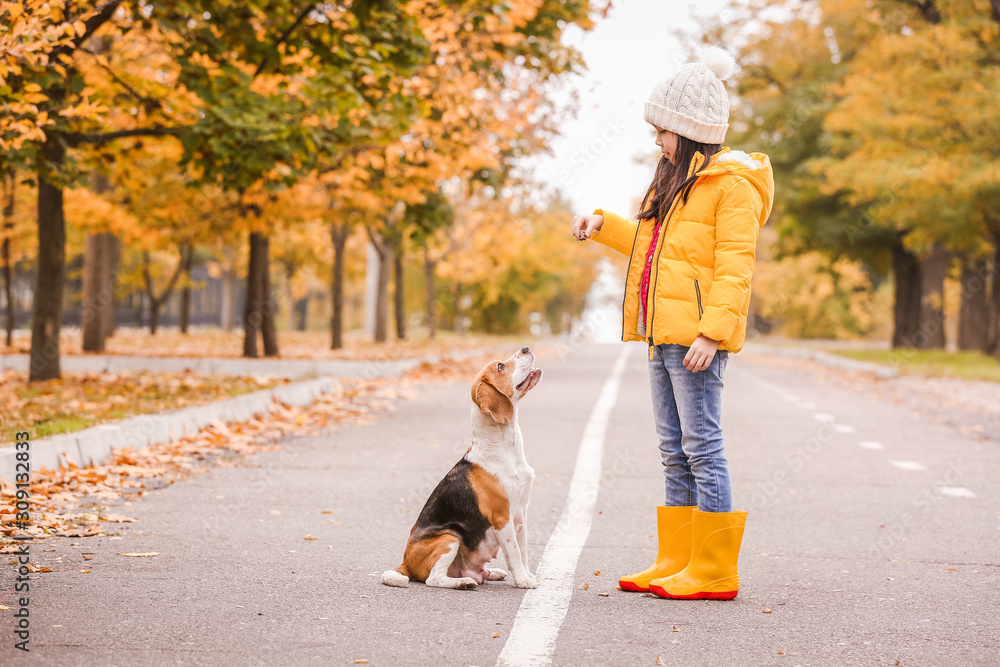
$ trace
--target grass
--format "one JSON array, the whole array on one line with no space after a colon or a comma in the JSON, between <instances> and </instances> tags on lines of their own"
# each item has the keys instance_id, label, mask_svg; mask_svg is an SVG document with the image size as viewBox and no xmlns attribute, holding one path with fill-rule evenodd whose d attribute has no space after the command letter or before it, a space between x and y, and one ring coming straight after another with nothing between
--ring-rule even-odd
<instances>
[{"instance_id":1,"label":"grass","mask_svg":"<svg viewBox=\"0 0 1000 667\"><path fill-rule=\"evenodd\" d=\"M858 360L876 363L897 368L900 373L930 377L949 377L962 379L1000 382L1000 359L977 352L947 352L940 350L915 350L909 349L887 350L857 350L827 349L828 352Z\"/></svg>"},{"instance_id":2,"label":"grass","mask_svg":"<svg viewBox=\"0 0 1000 667\"><path fill-rule=\"evenodd\" d=\"M0 371L0 446L12 444L16 432L28 431L33 439L75 431L141 414L154 414L169 410L196 405L272 387L286 382L280 379L225 376L191 372L91 373L65 373L63 379L27 384L24 374L16 371Z\"/></svg>"}]
</instances>

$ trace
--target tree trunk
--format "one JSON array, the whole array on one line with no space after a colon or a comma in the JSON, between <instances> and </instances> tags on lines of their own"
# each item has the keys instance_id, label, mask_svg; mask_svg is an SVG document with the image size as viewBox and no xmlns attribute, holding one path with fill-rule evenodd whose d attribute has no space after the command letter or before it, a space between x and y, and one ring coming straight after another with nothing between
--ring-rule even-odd
<instances>
[{"instance_id":1,"label":"tree trunk","mask_svg":"<svg viewBox=\"0 0 1000 667\"><path fill-rule=\"evenodd\" d=\"M88 233L85 244L82 314L83 339L81 348L86 352L104 352L106 339L113 331L113 311L118 277L115 270L116 240L113 234L106 232ZM91 180L93 192L99 195L107 192L111 189L108 177L97 171L93 171ZM111 323L107 311L111 311Z\"/></svg>"},{"instance_id":2,"label":"tree trunk","mask_svg":"<svg viewBox=\"0 0 1000 667\"><path fill-rule=\"evenodd\" d=\"M331 234L334 250L332 286L331 345L331 349L340 349L343 345L343 320L344 300L343 287L345 271L344 267L346 243L349 235L349 227L345 224L331 226Z\"/></svg>"},{"instance_id":3,"label":"tree trunk","mask_svg":"<svg viewBox=\"0 0 1000 667\"><path fill-rule=\"evenodd\" d=\"M297 304L292 287L292 282L294 275L294 266L290 263L284 263L285 273L285 300L287 304L287 315L286 326L288 331L296 331Z\"/></svg>"},{"instance_id":4,"label":"tree trunk","mask_svg":"<svg viewBox=\"0 0 1000 667\"><path fill-rule=\"evenodd\" d=\"M16 171L11 167L3 176L4 195L3 214L3 220L4 238L0 255L2 255L6 311L6 344L8 348L12 347L12 336L15 325L15 308L13 300L12 281L12 271L10 249L10 235L14 227L13 219L15 203Z\"/></svg>"},{"instance_id":5,"label":"tree trunk","mask_svg":"<svg viewBox=\"0 0 1000 667\"><path fill-rule=\"evenodd\" d=\"M989 310L987 284L990 264L988 256L977 259L963 262L961 270L961 297L957 345L959 350L972 350L981 351L985 348Z\"/></svg>"},{"instance_id":6,"label":"tree trunk","mask_svg":"<svg viewBox=\"0 0 1000 667\"><path fill-rule=\"evenodd\" d=\"M61 324L65 275L65 245L66 239L63 200L63 188L55 181L54 171L60 168L64 162L65 148L58 133L50 132L40 151L41 159L38 170L38 251L37 274L32 323L29 381L57 379L61 377L60 364L59 335ZM61 100L52 100L53 104L58 105Z\"/></svg>"},{"instance_id":7,"label":"tree trunk","mask_svg":"<svg viewBox=\"0 0 1000 667\"><path fill-rule=\"evenodd\" d=\"M992 230L992 239L994 247L991 265L989 269L990 281L990 294L988 311L987 332L984 344L983 351L987 354L1000 356L1000 225Z\"/></svg>"},{"instance_id":8,"label":"tree trunk","mask_svg":"<svg viewBox=\"0 0 1000 667\"><path fill-rule=\"evenodd\" d=\"M183 244L180 250L180 259L167 285L158 297L155 292L155 287L149 270L151 261L149 251L143 251L143 276L146 294L149 300L150 320L150 335L156 335L160 311L169 298L179 278L185 264L189 262L192 249L189 244Z\"/></svg>"},{"instance_id":9,"label":"tree trunk","mask_svg":"<svg viewBox=\"0 0 1000 667\"><path fill-rule=\"evenodd\" d=\"M244 322L245 329L244 356L254 358L258 357L257 344L257 332L261 331L265 356L277 356L278 350L274 318L275 309L273 300L270 296L269 271L269 240L265 234L254 232L250 234L250 253L247 283L247 295Z\"/></svg>"},{"instance_id":10,"label":"tree trunk","mask_svg":"<svg viewBox=\"0 0 1000 667\"><path fill-rule=\"evenodd\" d=\"M306 296L296 301L295 308L296 316L295 330L302 332L306 331L307 327L308 306L309 298L309 293L307 292Z\"/></svg>"},{"instance_id":11,"label":"tree trunk","mask_svg":"<svg viewBox=\"0 0 1000 667\"><path fill-rule=\"evenodd\" d=\"M182 262L182 273L185 281L181 294L181 299L179 321L180 332L187 335L190 323L191 295L190 276L192 267L193 257L193 249L188 245L188 251L184 256Z\"/></svg>"},{"instance_id":12,"label":"tree trunk","mask_svg":"<svg viewBox=\"0 0 1000 667\"><path fill-rule=\"evenodd\" d=\"M12 288L12 273L10 263L10 238L4 238L0 254L2 254L6 312L6 336L5 341L8 348L12 347L12 336L15 325L15 315Z\"/></svg>"},{"instance_id":13,"label":"tree trunk","mask_svg":"<svg viewBox=\"0 0 1000 667\"><path fill-rule=\"evenodd\" d=\"M429 338L435 338L437 329L436 314L436 288L435 284L436 266L436 261L431 260L429 250L425 244L424 251L424 264L426 295L426 318Z\"/></svg>"},{"instance_id":14,"label":"tree trunk","mask_svg":"<svg viewBox=\"0 0 1000 667\"><path fill-rule=\"evenodd\" d=\"M920 349L943 349L946 344L944 306L944 284L950 261L950 256L942 246L936 246L928 256L920 260L921 290L919 329L914 338L914 345Z\"/></svg>"},{"instance_id":15,"label":"tree trunk","mask_svg":"<svg viewBox=\"0 0 1000 667\"><path fill-rule=\"evenodd\" d=\"M894 318L894 328L891 347L896 348L914 347L914 339L919 327L921 284L920 265L915 255L905 248L900 240L893 248L893 266L895 287Z\"/></svg>"},{"instance_id":16,"label":"tree trunk","mask_svg":"<svg viewBox=\"0 0 1000 667\"><path fill-rule=\"evenodd\" d=\"M383 244L378 250L379 260L376 296L375 327L374 342L383 343L387 341L388 316L388 288L391 258L391 254L388 248Z\"/></svg>"},{"instance_id":17,"label":"tree trunk","mask_svg":"<svg viewBox=\"0 0 1000 667\"><path fill-rule=\"evenodd\" d=\"M370 240L378 255L378 269L376 286L374 342L381 343L387 342L388 316L388 289L390 266L393 255L393 248L386 239L376 235L371 228L367 227Z\"/></svg>"},{"instance_id":18,"label":"tree trunk","mask_svg":"<svg viewBox=\"0 0 1000 667\"><path fill-rule=\"evenodd\" d=\"M104 319L102 309L104 300L101 296L107 291L108 279L108 264L105 249L104 234L88 233L85 242L83 282L82 325L83 329L82 348L84 352L105 352Z\"/></svg>"},{"instance_id":19,"label":"tree trunk","mask_svg":"<svg viewBox=\"0 0 1000 667\"><path fill-rule=\"evenodd\" d=\"M106 246L105 250L109 279L109 290L106 296L107 304L100 310L103 321L102 328L105 339L114 335L117 326L116 309L118 290L120 280L121 238L109 232L106 236Z\"/></svg>"},{"instance_id":20,"label":"tree trunk","mask_svg":"<svg viewBox=\"0 0 1000 667\"><path fill-rule=\"evenodd\" d=\"M263 284L262 288L264 297L261 303L261 310L263 317L261 330L265 357L278 356L279 352L276 332L275 315L277 311L277 305L271 294L269 270L269 237L262 234L262 254L261 271L262 275L260 279Z\"/></svg>"},{"instance_id":21,"label":"tree trunk","mask_svg":"<svg viewBox=\"0 0 1000 667\"><path fill-rule=\"evenodd\" d=\"M157 333L160 308L162 307L162 302L154 299L150 298L150 335L154 335Z\"/></svg>"},{"instance_id":22,"label":"tree trunk","mask_svg":"<svg viewBox=\"0 0 1000 667\"><path fill-rule=\"evenodd\" d=\"M403 249L401 243L397 243L394 249L393 255L394 267L394 298L396 329L396 336L399 341L405 338L405 288L403 258Z\"/></svg>"},{"instance_id":23,"label":"tree trunk","mask_svg":"<svg viewBox=\"0 0 1000 667\"><path fill-rule=\"evenodd\" d=\"M233 266L233 253L228 248L225 252L229 265L222 271L222 278L220 327L225 331L230 331L233 326L233 317L236 283L236 272Z\"/></svg>"},{"instance_id":24,"label":"tree trunk","mask_svg":"<svg viewBox=\"0 0 1000 667\"><path fill-rule=\"evenodd\" d=\"M263 291L260 282L261 271L258 265L261 261L260 256L260 238L258 234L251 233L249 239L250 246L249 250L247 284L243 323L245 332L243 357L255 358L259 357L257 339L261 326L263 317L260 311L260 303L263 298Z\"/></svg>"}]
</instances>

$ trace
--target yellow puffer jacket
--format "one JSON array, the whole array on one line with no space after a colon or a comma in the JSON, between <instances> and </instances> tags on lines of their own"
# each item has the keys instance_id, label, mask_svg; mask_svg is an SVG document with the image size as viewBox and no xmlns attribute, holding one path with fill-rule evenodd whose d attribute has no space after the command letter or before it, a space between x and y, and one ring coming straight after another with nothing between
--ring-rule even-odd
<instances>
[{"instance_id":1,"label":"yellow puffer jacket","mask_svg":"<svg viewBox=\"0 0 1000 667\"><path fill-rule=\"evenodd\" d=\"M665 226L661 228L650 276L648 303L640 308L640 283L654 227L653 220L634 222L598 208L594 213L604 215L603 227L591 238L630 257L623 307L623 340L690 346L699 334L720 342L719 349L737 353L744 343L759 229L766 221L773 203L774 181L768 156L761 153L746 153L723 148L700 174L685 205L678 198L674 201ZM689 167L689 175L703 162L704 155L696 153Z\"/></svg>"}]
</instances>

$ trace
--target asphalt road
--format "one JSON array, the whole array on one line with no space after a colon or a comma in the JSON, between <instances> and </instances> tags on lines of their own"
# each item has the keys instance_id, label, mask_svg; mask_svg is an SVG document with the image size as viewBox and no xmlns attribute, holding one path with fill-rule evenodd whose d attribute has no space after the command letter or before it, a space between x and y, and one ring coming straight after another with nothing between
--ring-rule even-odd
<instances>
[{"instance_id":1,"label":"asphalt road","mask_svg":"<svg viewBox=\"0 0 1000 667\"><path fill-rule=\"evenodd\" d=\"M655 665L792 665L1000 665L1000 440L961 431L890 399L877 385L831 377L806 364L746 353L731 357L726 376L724 427L734 484L734 507L749 510L740 566L743 588L734 602L670 601L615 590L618 575L644 568L655 550L655 505L662 500L662 478L652 428L645 349L633 344L609 418L591 530L577 562L570 600L549 659L556 665ZM428 492L469 446L469 389L467 384L428 384L377 423L287 440L280 451L265 453L237 468L218 468L112 510L141 518L112 537L39 542L37 563L55 569L32 580L30 657L13 650L11 611L0 617L0 663L62 665L283 665L288 664L495 665L510 635L525 592L506 582L490 582L473 591L385 587L378 574L400 562L407 533ZM623 346L595 346L540 360L545 379L520 405L527 456L537 475L529 512L529 558L535 570L567 499L585 426ZM125 558L125 552L158 552L154 558Z\"/></svg>"}]
</instances>

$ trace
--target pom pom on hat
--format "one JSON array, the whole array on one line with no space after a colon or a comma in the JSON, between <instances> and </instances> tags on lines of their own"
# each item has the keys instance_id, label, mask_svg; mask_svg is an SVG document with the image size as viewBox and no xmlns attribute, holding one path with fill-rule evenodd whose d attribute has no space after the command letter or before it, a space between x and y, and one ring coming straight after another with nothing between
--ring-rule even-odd
<instances>
[{"instance_id":1,"label":"pom pom on hat","mask_svg":"<svg viewBox=\"0 0 1000 667\"><path fill-rule=\"evenodd\" d=\"M661 81L654 89L644 107L644 119L653 125L700 143L713 144L722 143L728 128L729 112L729 100L724 81L734 74L737 64L733 56L719 46L705 47L698 62L684 64L672 75Z\"/></svg>"},{"instance_id":2,"label":"pom pom on hat","mask_svg":"<svg viewBox=\"0 0 1000 667\"><path fill-rule=\"evenodd\" d=\"M724 81L730 78L735 72L737 65L736 61L730 53L718 46L712 46L705 49L701 55L700 60L720 81Z\"/></svg>"}]
</instances>

